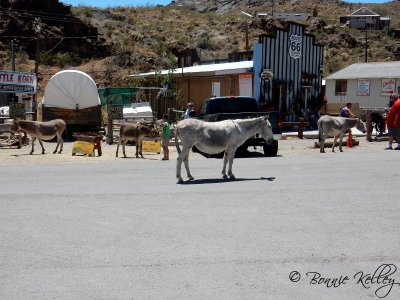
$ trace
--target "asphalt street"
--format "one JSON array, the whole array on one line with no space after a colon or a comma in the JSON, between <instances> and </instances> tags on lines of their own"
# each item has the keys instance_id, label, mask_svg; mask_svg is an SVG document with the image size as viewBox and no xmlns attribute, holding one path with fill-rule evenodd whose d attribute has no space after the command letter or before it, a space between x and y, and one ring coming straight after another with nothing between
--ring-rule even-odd
<instances>
[{"instance_id":1,"label":"asphalt street","mask_svg":"<svg viewBox=\"0 0 400 300\"><path fill-rule=\"evenodd\" d=\"M195 181L176 184L175 174L176 160L122 159L92 163L75 162L48 164L1 164L0 189L0 299L359 299L400 299L399 171L400 152L394 151L327 153L311 155L289 155L272 158L258 157L235 159L233 169L237 181L221 179L222 159L195 158L189 162ZM184 180L187 173L182 169Z\"/></svg>"}]
</instances>

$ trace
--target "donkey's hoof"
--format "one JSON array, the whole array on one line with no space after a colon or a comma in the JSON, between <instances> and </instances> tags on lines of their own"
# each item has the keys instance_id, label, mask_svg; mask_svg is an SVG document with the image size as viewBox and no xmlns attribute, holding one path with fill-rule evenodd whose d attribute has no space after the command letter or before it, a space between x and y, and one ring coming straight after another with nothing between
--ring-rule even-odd
<instances>
[{"instance_id":1,"label":"donkey's hoof","mask_svg":"<svg viewBox=\"0 0 400 300\"><path fill-rule=\"evenodd\" d=\"M189 180L193 181L191 180L194 180L194 178L195 177L191 176L190 175Z\"/></svg>"},{"instance_id":2,"label":"donkey's hoof","mask_svg":"<svg viewBox=\"0 0 400 300\"><path fill-rule=\"evenodd\" d=\"M182 178L178 178L178 179L177 183L180 184L182 184L184 182Z\"/></svg>"},{"instance_id":3,"label":"donkey's hoof","mask_svg":"<svg viewBox=\"0 0 400 300\"><path fill-rule=\"evenodd\" d=\"M224 173L222 177L225 179L227 179L229 177L225 174Z\"/></svg>"}]
</instances>

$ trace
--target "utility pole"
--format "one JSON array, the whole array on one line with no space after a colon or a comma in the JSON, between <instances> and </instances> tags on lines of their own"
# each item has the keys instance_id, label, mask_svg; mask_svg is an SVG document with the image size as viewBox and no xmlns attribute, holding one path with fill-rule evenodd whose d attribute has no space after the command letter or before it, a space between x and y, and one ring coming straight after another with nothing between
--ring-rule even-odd
<instances>
[{"instance_id":1,"label":"utility pole","mask_svg":"<svg viewBox=\"0 0 400 300\"><path fill-rule=\"evenodd\" d=\"M249 61L251 58L250 51L249 40L248 23L247 19L245 22L245 43L247 58ZM252 15L247 13L243 11L240 12L248 17L253 18L253 16Z\"/></svg>"},{"instance_id":2,"label":"utility pole","mask_svg":"<svg viewBox=\"0 0 400 300\"><path fill-rule=\"evenodd\" d=\"M365 18L365 62L368 62L368 39L367 30L368 32L367 27L367 21Z\"/></svg>"},{"instance_id":3,"label":"utility pole","mask_svg":"<svg viewBox=\"0 0 400 300\"><path fill-rule=\"evenodd\" d=\"M14 39L11 40L12 57L12 62L11 60L12 66L12 71L15 71L16 70L15 61L15 50Z\"/></svg>"},{"instance_id":4,"label":"utility pole","mask_svg":"<svg viewBox=\"0 0 400 300\"><path fill-rule=\"evenodd\" d=\"M33 23L35 33L36 37L36 47L35 64L35 68L36 80L38 86L39 78L39 74L40 54L40 42L41 24L41 20L38 18L36 18ZM37 98L38 88L36 88L36 93L33 94L32 110L35 112L36 110L37 102ZM34 119L34 121L37 117L35 113Z\"/></svg>"},{"instance_id":5,"label":"utility pole","mask_svg":"<svg viewBox=\"0 0 400 300\"><path fill-rule=\"evenodd\" d=\"M275 0L271 0L272 2L272 16L274 16L274 10Z\"/></svg>"},{"instance_id":6,"label":"utility pole","mask_svg":"<svg viewBox=\"0 0 400 300\"><path fill-rule=\"evenodd\" d=\"M250 60L250 54L249 43L248 28L248 23L246 20L245 27L246 43L246 49L247 59Z\"/></svg>"}]
</instances>

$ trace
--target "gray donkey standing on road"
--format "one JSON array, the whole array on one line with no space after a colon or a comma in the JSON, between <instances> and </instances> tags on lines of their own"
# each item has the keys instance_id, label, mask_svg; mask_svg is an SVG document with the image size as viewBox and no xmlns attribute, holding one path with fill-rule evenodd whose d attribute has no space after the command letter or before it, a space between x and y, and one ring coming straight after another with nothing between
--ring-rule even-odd
<instances>
[{"instance_id":1,"label":"gray donkey standing on road","mask_svg":"<svg viewBox=\"0 0 400 300\"><path fill-rule=\"evenodd\" d=\"M339 148L340 152L343 152L342 147L342 143L343 137L350 128L356 127L360 132L366 133L366 126L364 122L359 118L352 118L336 117L328 115L324 115L317 121L318 127L319 138L320 148L320 153L325 153L324 147L325 139L329 136L333 136L334 138L332 149L333 153L336 143L338 135L340 139L339 142Z\"/></svg>"}]
</instances>

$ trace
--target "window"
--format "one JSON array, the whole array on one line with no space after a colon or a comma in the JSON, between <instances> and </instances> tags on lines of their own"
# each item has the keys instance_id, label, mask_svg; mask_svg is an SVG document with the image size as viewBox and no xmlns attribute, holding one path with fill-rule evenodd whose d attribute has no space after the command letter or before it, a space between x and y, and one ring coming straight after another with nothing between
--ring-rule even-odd
<instances>
[{"instance_id":1,"label":"window","mask_svg":"<svg viewBox=\"0 0 400 300\"><path fill-rule=\"evenodd\" d=\"M336 80L335 85L335 94L336 96L340 95L344 95L347 94L347 80Z\"/></svg>"}]
</instances>

